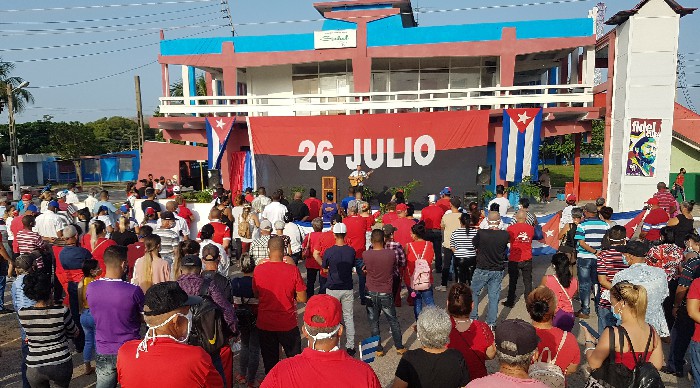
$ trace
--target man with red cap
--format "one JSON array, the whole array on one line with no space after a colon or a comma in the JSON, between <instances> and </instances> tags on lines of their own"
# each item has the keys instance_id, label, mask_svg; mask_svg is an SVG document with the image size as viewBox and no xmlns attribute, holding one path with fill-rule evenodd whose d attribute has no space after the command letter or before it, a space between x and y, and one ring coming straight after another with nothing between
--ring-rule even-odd
<instances>
[{"instance_id":1,"label":"man with red cap","mask_svg":"<svg viewBox=\"0 0 700 388\"><path fill-rule=\"evenodd\" d=\"M576 207L577 197L575 194L568 194L565 200L567 205L562 211L559 228L562 229L565 225L573 223L572 210Z\"/></svg>"},{"instance_id":2,"label":"man with red cap","mask_svg":"<svg viewBox=\"0 0 700 388\"><path fill-rule=\"evenodd\" d=\"M262 383L261 388L288 387L302 387L307 388L332 386L343 387L381 387L379 380L370 366L363 362L352 357L338 346L344 329L340 322L342 308L340 302L335 298L329 295L314 295L307 303L304 314L304 323L301 334L309 341L309 346L299 355L281 361L269 372Z\"/></svg>"},{"instance_id":3,"label":"man with red cap","mask_svg":"<svg viewBox=\"0 0 700 388\"><path fill-rule=\"evenodd\" d=\"M396 228L394 235L394 240L398 242L405 247L408 243L413 241L411 234L411 229L416 222L412 218L408 218L407 215L408 208L406 204L403 203L396 205L396 211L398 218L390 223Z\"/></svg>"},{"instance_id":4,"label":"man with red cap","mask_svg":"<svg viewBox=\"0 0 700 388\"><path fill-rule=\"evenodd\" d=\"M658 198L654 197L649 199L646 203L651 208L643 221L642 230L639 237L648 241L657 241L660 237L660 230L667 225L669 218L667 211L660 207L660 202Z\"/></svg>"}]
</instances>

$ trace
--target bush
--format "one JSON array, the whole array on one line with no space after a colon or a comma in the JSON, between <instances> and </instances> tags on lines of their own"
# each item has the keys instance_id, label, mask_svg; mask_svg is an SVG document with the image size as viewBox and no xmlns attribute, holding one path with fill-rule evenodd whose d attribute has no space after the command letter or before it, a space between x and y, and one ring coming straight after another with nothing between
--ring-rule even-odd
<instances>
[{"instance_id":1,"label":"bush","mask_svg":"<svg viewBox=\"0 0 700 388\"><path fill-rule=\"evenodd\" d=\"M209 203L213 201L213 195L212 191L208 190L202 191L195 191L185 192L182 194L184 199L189 202L198 203Z\"/></svg>"}]
</instances>

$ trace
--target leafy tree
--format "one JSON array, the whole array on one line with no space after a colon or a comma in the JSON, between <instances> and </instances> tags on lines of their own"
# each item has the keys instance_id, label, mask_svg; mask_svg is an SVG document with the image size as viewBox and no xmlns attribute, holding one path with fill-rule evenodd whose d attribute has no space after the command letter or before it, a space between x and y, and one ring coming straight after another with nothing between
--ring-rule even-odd
<instances>
[{"instance_id":1,"label":"leafy tree","mask_svg":"<svg viewBox=\"0 0 700 388\"><path fill-rule=\"evenodd\" d=\"M15 67L13 63L5 62L4 63L0 57L0 113L8 105L7 84L11 84L14 89L24 82L23 78L16 76L10 76L10 74ZM15 113L23 111L26 105L29 104L34 103L34 96L25 88L13 90L12 95L13 109Z\"/></svg>"},{"instance_id":2,"label":"leafy tree","mask_svg":"<svg viewBox=\"0 0 700 388\"><path fill-rule=\"evenodd\" d=\"M195 80L196 92L195 96L206 96L207 92L207 85L205 77L203 74L198 75ZM183 82L184 81L180 80L175 82L170 85L170 95L174 97L183 97Z\"/></svg>"},{"instance_id":3,"label":"leafy tree","mask_svg":"<svg viewBox=\"0 0 700 388\"><path fill-rule=\"evenodd\" d=\"M575 144L573 135L564 135L566 136L546 139L540 147L540 158L562 157L570 161L572 161L575 153ZM604 139L604 121L600 120L595 120L592 125L592 131L587 142L581 144L581 154L593 154L595 155L603 153Z\"/></svg>"},{"instance_id":4,"label":"leafy tree","mask_svg":"<svg viewBox=\"0 0 700 388\"><path fill-rule=\"evenodd\" d=\"M138 149L138 134L139 128L137 122L133 119L117 116L107 118L103 118L96 121L84 124L94 132L96 140L106 152L116 152L134 149ZM144 136L145 140L152 140L156 138L156 130L146 127L144 130Z\"/></svg>"},{"instance_id":5,"label":"leafy tree","mask_svg":"<svg viewBox=\"0 0 700 388\"><path fill-rule=\"evenodd\" d=\"M50 139L53 147L53 151L63 159L72 160L74 164L80 185L83 184L81 167L82 163L81 156L94 155L101 153L95 134L91 129L84 124L79 122L61 122L52 124L50 131Z\"/></svg>"}]
</instances>

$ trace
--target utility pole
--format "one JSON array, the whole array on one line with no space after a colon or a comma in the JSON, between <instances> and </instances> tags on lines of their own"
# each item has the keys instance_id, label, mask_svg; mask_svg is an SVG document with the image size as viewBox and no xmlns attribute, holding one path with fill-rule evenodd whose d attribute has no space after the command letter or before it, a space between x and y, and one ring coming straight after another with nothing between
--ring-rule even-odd
<instances>
[{"instance_id":1,"label":"utility pole","mask_svg":"<svg viewBox=\"0 0 700 388\"><path fill-rule=\"evenodd\" d=\"M8 105L9 127L9 134L11 157L12 200L20 200L20 194L18 172L17 142L14 115L13 96L13 88L9 82L6 85L7 101Z\"/></svg>"},{"instance_id":2,"label":"utility pole","mask_svg":"<svg viewBox=\"0 0 700 388\"><path fill-rule=\"evenodd\" d=\"M140 160L143 151L144 135L144 121L143 116L141 95L140 82L140 78L137 74L136 76L134 76L136 98L137 120L139 128L138 138L139 156Z\"/></svg>"}]
</instances>

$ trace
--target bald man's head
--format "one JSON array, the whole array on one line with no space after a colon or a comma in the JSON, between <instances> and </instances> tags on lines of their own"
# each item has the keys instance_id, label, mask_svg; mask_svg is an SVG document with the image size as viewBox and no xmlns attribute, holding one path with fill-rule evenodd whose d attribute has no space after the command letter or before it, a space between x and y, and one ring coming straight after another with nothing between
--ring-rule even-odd
<instances>
[{"instance_id":1,"label":"bald man's head","mask_svg":"<svg viewBox=\"0 0 700 388\"><path fill-rule=\"evenodd\" d=\"M527 211L520 209L520 210L516 212L515 217L517 223L525 223L527 219Z\"/></svg>"},{"instance_id":2,"label":"bald man's head","mask_svg":"<svg viewBox=\"0 0 700 388\"><path fill-rule=\"evenodd\" d=\"M283 238L276 236L274 236L269 239L268 246L269 251L271 256L272 256L273 252L277 252L281 255L283 254L284 250L284 242Z\"/></svg>"},{"instance_id":3,"label":"bald man's head","mask_svg":"<svg viewBox=\"0 0 700 388\"><path fill-rule=\"evenodd\" d=\"M221 217L221 210L216 207L215 207L213 208L212 208L209 215L209 219L212 220L219 220Z\"/></svg>"},{"instance_id":4,"label":"bald man's head","mask_svg":"<svg viewBox=\"0 0 700 388\"><path fill-rule=\"evenodd\" d=\"M302 198L302 193L297 191L297 192L294 193L294 200L301 200Z\"/></svg>"}]
</instances>

